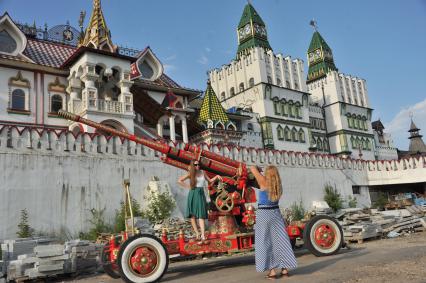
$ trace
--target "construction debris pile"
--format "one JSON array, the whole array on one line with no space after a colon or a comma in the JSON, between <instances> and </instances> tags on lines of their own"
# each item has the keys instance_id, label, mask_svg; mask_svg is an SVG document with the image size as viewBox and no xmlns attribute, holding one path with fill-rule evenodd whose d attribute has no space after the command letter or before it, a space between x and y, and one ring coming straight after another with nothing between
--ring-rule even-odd
<instances>
[{"instance_id":1,"label":"construction debris pile","mask_svg":"<svg viewBox=\"0 0 426 283\"><path fill-rule=\"evenodd\" d=\"M163 229L167 232L167 235L170 240L177 239L178 239L179 235L179 231L182 230L185 236L185 238L189 238L193 237L193 230L191 224L189 220L185 220L178 218L169 218L169 219L156 223L153 227L156 236L161 238L161 236Z\"/></svg>"},{"instance_id":2,"label":"construction debris pile","mask_svg":"<svg viewBox=\"0 0 426 283\"><path fill-rule=\"evenodd\" d=\"M336 217L342 225L345 241L362 243L364 239L386 237L391 238L399 236L402 234L407 233L426 231L426 207L413 205L414 206L408 206L404 209L381 211L374 209L350 208L344 209L336 215Z\"/></svg>"},{"instance_id":3,"label":"construction debris pile","mask_svg":"<svg viewBox=\"0 0 426 283\"><path fill-rule=\"evenodd\" d=\"M0 262L0 283L12 281L16 282L51 277L66 274L77 274L83 272L88 272L96 270L99 266L99 256L102 246L91 243L89 241L75 240L67 242L64 244L56 244L52 239L40 238L28 238L24 239L5 240L1 245L2 259Z\"/></svg>"}]
</instances>

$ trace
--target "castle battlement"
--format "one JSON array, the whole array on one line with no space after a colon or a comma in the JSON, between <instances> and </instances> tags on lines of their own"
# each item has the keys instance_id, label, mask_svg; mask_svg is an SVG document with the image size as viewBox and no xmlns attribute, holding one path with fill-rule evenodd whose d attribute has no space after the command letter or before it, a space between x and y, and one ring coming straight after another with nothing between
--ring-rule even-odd
<instances>
[{"instance_id":1,"label":"castle battlement","mask_svg":"<svg viewBox=\"0 0 426 283\"><path fill-rule=\"evenodd\" d=\"M151 159L159 157L158 153L147 147L125 139L97 134L84 133L75 135L71 131L48 129L41 130L29 127L21 127L6 125L0 125L0 151L25 153L34 152L40 153L89 155L100 154L104 156L132 156L143 159L147 158ZM422 169L426 175L426 156L413 157L397 160L365 160L340 157L328 154L275 150L227 145L214 145L201 144L200 148L249 164L274 165L278 166L329 169L384 172L403 171L414 169ZM171 146L183 149L185 144L179 142L175 143L170 142Z\"/></svg>"}]
</instances>

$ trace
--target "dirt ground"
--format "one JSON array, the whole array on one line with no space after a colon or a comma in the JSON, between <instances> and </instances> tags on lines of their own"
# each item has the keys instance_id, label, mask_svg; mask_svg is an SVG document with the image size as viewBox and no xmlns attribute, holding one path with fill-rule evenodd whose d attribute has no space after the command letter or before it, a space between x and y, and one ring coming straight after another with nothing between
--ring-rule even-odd
<instances>
[{"instance_id":1,"label":"dirt ground","mask_svg":"<svg viewBox=\"0 0 426 283\"><path fill-rule=\"evenodd\" d=\"M367 241L362 244L350 244L350 249L342 249L338 254L327 257L315 257L305 249L296 250L296 254L299 265L297 269L293 270L289 278L282 278L274 280L279 282L310 283L334 282L355 283L377 283L381 282L392 283L409 282L426 283L426 232L422 232L392 239L388 239ZM168 271L161 282L201 282L206 283L229 282L268 282L264 278L264 274L256 273L254 265L254 254L243 255L175 263L171 263ZM112 283L118 283L122 280L113 280L104 274L100 274L72 280L81 283L95 282Z\"/></svg>"}]
</instances>

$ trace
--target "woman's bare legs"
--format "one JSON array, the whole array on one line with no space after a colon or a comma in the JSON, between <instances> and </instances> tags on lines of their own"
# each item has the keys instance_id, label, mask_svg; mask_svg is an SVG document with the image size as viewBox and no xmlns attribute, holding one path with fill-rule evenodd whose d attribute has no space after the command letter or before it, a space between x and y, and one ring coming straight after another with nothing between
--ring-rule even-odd
<instances>
[{"instance_id":1,"label":"woman's bare legs","mask_svg":"<svg viewBox=\"0 0 426 283\"><path fill-rule=\"evenodd\" d=\"M191 224L194 230L196 237L197 241L199 238L200 234L199 234L197 225L195 216L192 216L191 219Z\"/></svg>"},{"instance_id":2,"label":"woman's bare legs","mask_svg":"<svg viewBox=\"0 0 426 283\"><path fill-rule=\"evenodd\" d=\"M204 240L205 240L205 223L204 219L198 219L199 227L200 225L201 235L201 239Z\"/></svg>"}]
</instances>

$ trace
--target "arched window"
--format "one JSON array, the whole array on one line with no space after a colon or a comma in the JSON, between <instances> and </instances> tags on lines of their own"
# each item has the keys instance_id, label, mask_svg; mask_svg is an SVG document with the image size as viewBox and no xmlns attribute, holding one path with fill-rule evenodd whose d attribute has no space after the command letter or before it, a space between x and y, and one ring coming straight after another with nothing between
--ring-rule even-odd
<instances>
[{"instance_id":1,"label":"arched window","mask_svg":"<svg viewBox=\"0 0 426 283\"><path fill-rule=\"evenodd\" d=\"M230 90L230 96L234 96L235 95L235 91L234 87L231 87Z\"/></svg>"},{"instance_id":2,"label":"arched window","mask_svg":"<svg viewBox=\"0 0 426 283\"><path fill-rule=\"evenodd\" d=\"M298 139L301 143L305 143L305 133L302 128L300 128L298 134Z\"/></svg>"},{"instance_id":3,"label":"arched window","mask_svg":"<svg viewBox=\"0 0 426 283\"><path fill-rule=\"evenodd\" d=\"M371 143L370 139L367 138L366 141L366 148L367 150L371 150ZM389 141L387 141L388 143L388 147L389 145Z\"/></svg>"},{"instance_id":4,"label":"arched window","mask_svg":"<svg viewBox=\"0 0 426 283\"><path fill-rule=\"evenodd\" d=\"M239 92L243 92L244 90L244 83L240 83L239 86Z\"/></svg>"},{"instance_id":5,"label":"arched window","mask_svg":"<svg viewBox=\"0 0 426 283\"><path fill-rule=\"evenodd\" d=\"M277 81L277 85L281 87L282 85L281 81L278 77L276 80Z\"/></svg>"},{"instance_id":6,"label":"arched window","mask_svg":"<svg viewBox=\"0 0 426 283\"><path fill-rule=\"evenodd\" d=\"M249 81L249 87L253 87L254 85L254 78L250 78Z\"/></svg>"},{"instance_id":7,"label":"arched window","mask_svg":"<svg viewBox=\"0 0 426 283\"><path fill-rule=\"evenodd\" d=\"M296 128L293 127L291 133L292 141L297 142L298 140L297 132Z\"/></svg>"},{"instance_id":8,"label":"arched window","mask_svg":"<svg viewBox=\"0 0 426 283\"><path fill-rule=\"evenodd\" d=\"M294 89L299 90L299 86L295 81L294 85Z\"/></svg>"},{"instance_id":9,"label":"arched window","mask_svg":"<svg viewBox=\"0 0 426 283\"><path fill-rule=\"evenodd\" d=\"M317 140L317 146L318 150L322 151L323 149L323 143L321 139L319 137Z\"/></svg>"},{"instance_id":10,"label":"arched window","mask_svg":"<svg viewBox=\"0 0 426 283\"><path fill-rule=\"evenodd\" d=\"M269 76L267 76L267 82L270 84L272 84L272 78Z\"/></svg>"},{"instance_id":11,"label":"arched window","mask_svg":"<svg viewBox=\"0 0 426 283\"><path fill-rule=\"evenodd\" d=\"M284 134L286 142L287 141L291 141L291 134L290 129L286 126L284 130Z\"/></svg>"},{"instance_id":12,"label":"arched window","mask_svg":"<svg viewBox=\"0 0 426 283\"><path fill-rule=\"evenodd\" d=\"M14 89L12 93L12 100L11 107L12 109L21 110L25 110L25 92L21 89Z\"/></svg>"},{"instance_id":13,"label":"arched window","mask_svg":"<svg viewBox=\"0 0 426 283\"><path fill-rule=\"evenodd\" d=\"M367 119L364 115L364 117L362 117L363 123L363 128L366 132L368 130L368 126Z\"/></svg>"},{"instance_id":14,"label":"arched window","mask_svg":"<svg viewBox=\"0 0 426 283\"><path fill-rule=\"evenodd\" d=\"M295 107L296 112L295 113L297 118L302 118L301 107L300 103L298 102L296 102Z\"/></svg>"},{"instance_id":15,"label":"arched window","mask_svg":"<svg viewBox=\"0 0 426 283\"><path fill-rule=\"evenodd\" d=\"M61 96L56 94L57 95L53 95L51 99L51 112L56 113L60 110L62 109L63 105L63 100Z\"/></svg>"},{"instance_id":16,"label":"arched window","mask_svg":"<svg viewBox=\"0 0 426 283\"><path fill-rule=\"evenodd\" d=\"M16 50L17 46L17 44L14 38L13 38L5 29L0 32L0 52L8 53L12 53Z\"/></svg>"},{"instance_id":17,"label":"arched window","mask_svg":"<svg viewBox=\"0 0 426 283\"><path fill-rule=\"evenodd\" d=\"M183 108L183 106L181 102L179 100L177 103L176 102L174 107L177 108L181 108L179 109Z\"/></svg>"},{"instance_id":18,"label":"arched window","mask_svg":"<svg viewBox=\"0 0 426 283\"><path fill-rule=\"evenodd\" d=\"M324 151L329 151L329 148L328 141L325 137L323 144Z\"/></svg>"},{"instance_id":19,"label":"arched window","mask_svg":"<svg viewBox=\"0 0 426 283\"><path fill-rule=\"evenodd\" d=\"M356 148L356 141L354 137L352 135L351 138L351 142L352 148Z\"/></svg>"},{"instance_id":20,"label":"arched window","mask_svg":"<svg viewBox=\"0 0 426 283\"><path fill-rule=\"evenodd\" d=\"M281 113L281 105L279 101L275 101L273 102L274 110L275 115L280 115Z\"/></svg>"},{"instance_id":21,"label":"arched window","mask_svg":"<svg viewBox=\"0 0 426 283\"><path fill-rule=\"evenodd\" d=\"M284 131L281 125L278 125L277 130L277 136L279 140L283 140L284 138Z\"/></svg>"},{"instance_id":22,"label":"arched window","mask_svg":"<svg viewBox=\"0 0 426 283\"><path fill-rule=\"evenodd\" d=\"M296 115L296 105L294 105L291 101L289 107L291 108L289 109L290 115L291 117L295 117Z\"/></svg>"},{"instance_id":23,"label":"arched window","mask_svg":"<svg viewBox=\"0 0 426 283\"><path fill-rule=\"evenodd\" d=\"M225 92L222 92L221 95L221 100L224 100L225 98Z\"/></svg>"},{"instance_id":24,"label":"arched window","mask_svg":"<svg viewBox=\"0 0 426 283\"><path fill-rule=\"evenodd\" d=\"M291 88L290 82L287 80L286 81L286 88Z\"/></svg>"},{"instance_id":25,"label":"arched window","mask_svg":"<svg viewBox=\"0 0 426 283\"><path fill-rule=\"evenodd\" d=\"M254 130L253 125L252 123L248 123L247 126L247 130L249 131L253 131Z\"/></svg>"},{"instance_id":26,"label":"arched window","mask_svg":"<svg viewBox=\"0 0 426 283\"><path fill-rule=\"evenodd\" d=\"M353 118L354 122L354 128L357 129L359 128L359 122L356 116L354 114Z\"/></svg>"},{"instance_id":27,"label":"arched window","mask_svg":"<svg viewBox=\"0 0 426 283\"><path fill-rule=\"evenodd\" d=\"M348 122L348 126L349 128L353 128L354 126L354 122L352 116L348 115L347 118Z\"/></svg>"},{"instance_id":28,"label":"arched window","mask_svg":"<svg viewBox=\"0 0 426 283\"><path fill-rule=\"evenodd\" d=\"M282 113L284 116L288 116L289 113L288 104L286 101L283 101L281 105L282 107Z\"/></svg>"}]
</instances>

